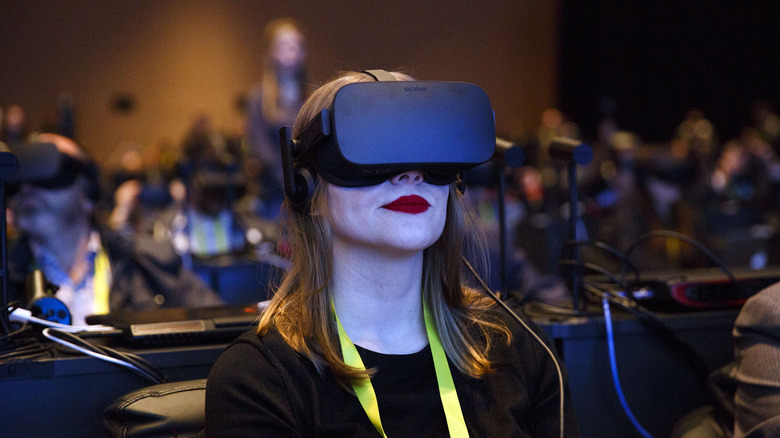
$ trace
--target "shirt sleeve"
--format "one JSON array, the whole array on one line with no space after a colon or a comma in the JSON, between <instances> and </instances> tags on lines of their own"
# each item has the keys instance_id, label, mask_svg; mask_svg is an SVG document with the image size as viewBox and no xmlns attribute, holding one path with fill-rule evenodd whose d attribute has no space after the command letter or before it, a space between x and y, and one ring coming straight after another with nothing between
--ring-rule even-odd
<instances>
[{"instance_id":1,"label":"shirt sleeve","mask_svg":"<svg viewBox=\"0 0 780 438\"><path fill-rule=\"evenodd\" d=\"M734 400L735 404L735 436L761 437L766 436L780 436L780 282L760 292L749 299L742 308L735 324L734 335L736 350L735 354L737 366L736 375L737 388Z\"/></svg>"}]
</instances>

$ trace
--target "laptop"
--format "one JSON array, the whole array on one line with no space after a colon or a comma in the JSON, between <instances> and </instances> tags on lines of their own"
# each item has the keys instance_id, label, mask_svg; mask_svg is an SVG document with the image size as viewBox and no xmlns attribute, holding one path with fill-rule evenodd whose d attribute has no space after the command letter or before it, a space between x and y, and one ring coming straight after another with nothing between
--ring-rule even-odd
<instances>
[{"instance_id":1,"label":"laptop","mask_svg":"<svg viewBox=\"0 0 780 438\"><path fill-rule=\"evenodd\" d=\"M110 337L135 346L152 347L168 347L230 342L257 323L261 311L267 303L262 302L257 305L242 306L238 305L192 308L166 308L147 311L119 311L106 314L88 316L85 321L90 325L101 325L113 327L115 330L93 331L79 333L84 337Z\"/></svg>"}]
</instances>

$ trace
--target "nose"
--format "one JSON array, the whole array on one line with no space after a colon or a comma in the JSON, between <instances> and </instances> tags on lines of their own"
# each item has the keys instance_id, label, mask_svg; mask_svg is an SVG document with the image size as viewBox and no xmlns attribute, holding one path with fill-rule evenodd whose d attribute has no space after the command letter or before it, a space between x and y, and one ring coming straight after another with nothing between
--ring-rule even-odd
<instances>
[{"instance_id":1,"label":"nose","mask_svg":"<svg viewBox=\"0 0 780 438\"><path fill-rule=\"evenodd\" d=\"M393 184L406 184L417 185L423 182L423 174L419 171L414 170L412 171L407 171L396 175L391 178L390 181Z\"/></svg>"}]
</instances>

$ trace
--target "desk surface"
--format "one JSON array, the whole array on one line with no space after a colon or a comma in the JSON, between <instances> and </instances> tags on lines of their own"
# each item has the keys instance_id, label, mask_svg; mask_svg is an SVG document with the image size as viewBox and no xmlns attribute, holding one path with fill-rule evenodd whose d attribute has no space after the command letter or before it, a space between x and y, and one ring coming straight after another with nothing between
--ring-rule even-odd
<instances>
[{"instance_id":1,"label":"desk surface","mask_svg":"<svg viewBox=\"0 0 780 438\"><path fill-rule=\"evenodd\" d=\"M121 367L92 357L72 356L0 363L0 412L20 421L4 422L2 436L47 437L53 436L64 437L103 436L102 421L104 408L120 395L151 384L143 378ZM617 312L614 320L615 344L620 377L629 405L640 422L656 437L668 436L672 425L679 416L705 402L704 388L700 387L689 364L664 339L635 317ZM640 436L632 427L618 401L610 374L604 321L602 317L588 318L534 318L552 338L564 359L569 375L571 392L584 437L603 438ZM688 314L658 315L672 329L677 337L690 345L712 370L733 359L731 333L736 311ZM204 378L224 348L224 343L188 347L131 350L162 370L171 381Z\"/></svg>"},{"instance_id":2,"label":"desk surface","mask_svg":"<svg viewBox=\"0 0 780 438\"><path fill-rule=\"evenodd\" d=\"M142 377L122 367L96 358L80 356L62 357L0 363L0 410L6 418L15 418L20 420L4 423L0 436L19 437L97 437L106 436L102 426L103 410L116 398L125 393L152 384ZM204 378L225 346L220 344L203 346L131 351L155 365L167 376L169 381L177 381Z\"/></svg>"},{"instance_id":3,"label":"desk surface","mask_svg":"<svg viewBox=\"0 0 780 438\"><path fill-rule=\"evenodd\" d=\"M734 310L676 314L657 314L659 320L671 329L675 340L633 317L617 313L614 322L614 346L619 380L629 408L640 424L654 437L669 437L676 420L689 411L708 403L701 365L711 372L733 360L734 346L731 333L738 312ZM604 317L570 318L564 321L537 320L555 341L567 367L571 392L583 437L594 438L612 437L619 438L641 437L630 421L619 400L611 371ZM701 361L691 361L692 356Z\"/></svg>"}]
</instances>

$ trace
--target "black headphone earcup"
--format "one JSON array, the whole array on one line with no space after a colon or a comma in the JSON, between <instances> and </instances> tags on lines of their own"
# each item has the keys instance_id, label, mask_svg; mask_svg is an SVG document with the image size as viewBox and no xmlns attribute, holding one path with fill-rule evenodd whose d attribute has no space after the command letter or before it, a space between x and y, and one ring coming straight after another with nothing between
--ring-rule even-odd
<instances>
[{"instance_id":1,"label":"black headphone earcup","mask_svg":"<svg viewBox=\"0 0 780 438\"><path fill-rule=\"evenodd\" d=\"M291 206L300 213L305 213L308 209L308 205L313 195L316 188L316 177L308 168L297 168L294 174L294 189L292 195L288 196Z\"/></svg>"}]
</instances>

